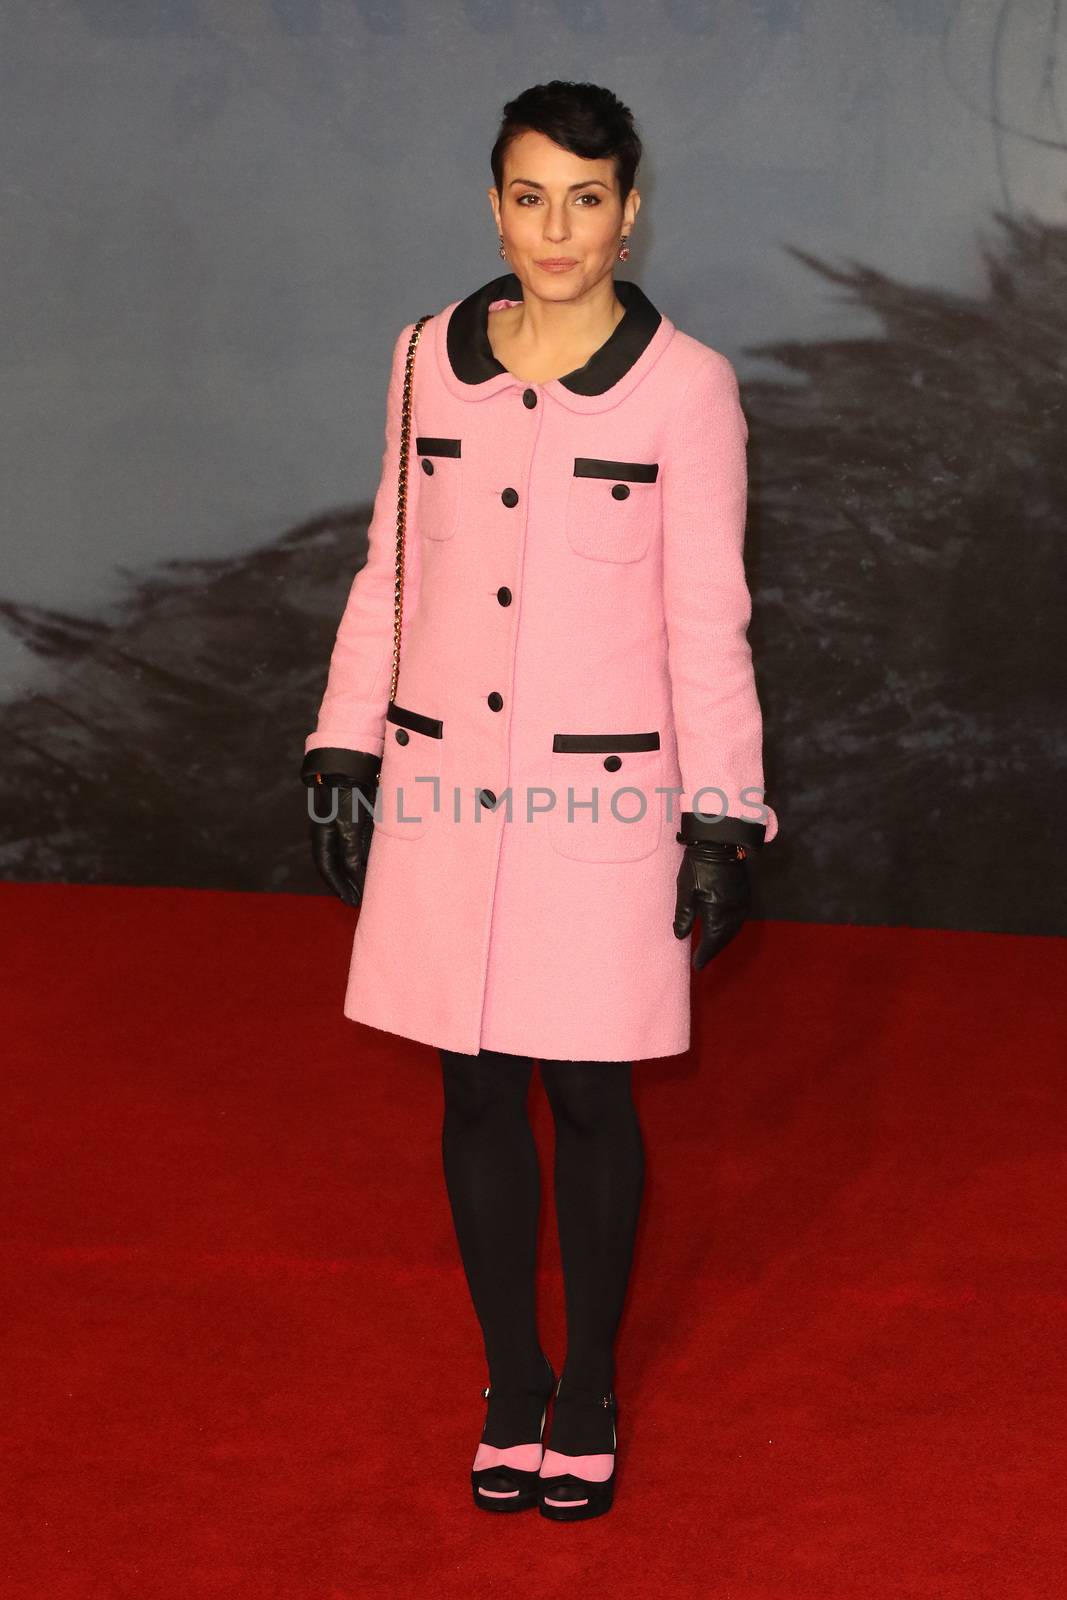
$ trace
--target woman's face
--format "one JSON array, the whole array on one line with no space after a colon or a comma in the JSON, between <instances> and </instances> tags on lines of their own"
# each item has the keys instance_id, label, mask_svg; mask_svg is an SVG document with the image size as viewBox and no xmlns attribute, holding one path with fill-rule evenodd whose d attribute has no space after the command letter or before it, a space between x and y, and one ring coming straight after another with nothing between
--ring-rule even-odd
<instances>
[{"instance_id":1,"label":"woman's face","mask_svg":"<svg viewBox=\"0 0 1067 1600\"><path fill-rule=\"evenodd\" d=\"M511 142L504 155L503 193L498 198L495 185L488 190L498 231L502 235L508 262L525 287L545 299L566 300L575 299L612 270L623 233L630 232L641 200L634 188L622 206L612 159L588 160L566 151L538 131L526 131ZM541 263L561 258L571 264L554 271Z\"/></svg>"}]
</instances>

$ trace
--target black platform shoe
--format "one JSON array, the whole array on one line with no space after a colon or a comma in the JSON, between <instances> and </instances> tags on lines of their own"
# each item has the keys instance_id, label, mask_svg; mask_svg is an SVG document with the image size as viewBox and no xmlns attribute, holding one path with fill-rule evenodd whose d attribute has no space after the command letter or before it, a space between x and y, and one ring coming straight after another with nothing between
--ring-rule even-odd
<instances>
[{"instance_id":1,"label":"black platform shoe","mask_svg":"<svg viewBox=\"0 0 1067 1600\"><path fill-rule=\"evenodd\" d=\"M560 1396L561 1377L556 1389L555 1416L560 1415L560 1407L602 1408L611 1414L613 1447L611 1451L576 1455L556 1451L550 1446L544 1452L538 1479L538 1508L542 1516L559 1521L582 1520L604 1514L612 1507L614 1494L617 1402L612 1390L599 1396L580 1390Z\"/></svg>"},{"instance_id":2,"label":"black platform shoe","mask_svg":"<svg viewBox=\"0 0 1067 1600\"><path fill-rule=\"evenodd\" d=\"M538 1502L539 1470L543 1452L542 1444L548 1403L556 1383L555 1371L546 1357L546 1367L549 1377L547 1388L524 1386L507 1390L487 1384L481 1394L487 1401L493 1393L500 1397L530 1397L541 1402L541 1416L538 1440L531 1442L498 1446L487 1443L484 1436L490 1424L487 1416L471 1475L473 1498L479 1509L505 1513L532 1509Z\"/></svg>"}]
</instances>

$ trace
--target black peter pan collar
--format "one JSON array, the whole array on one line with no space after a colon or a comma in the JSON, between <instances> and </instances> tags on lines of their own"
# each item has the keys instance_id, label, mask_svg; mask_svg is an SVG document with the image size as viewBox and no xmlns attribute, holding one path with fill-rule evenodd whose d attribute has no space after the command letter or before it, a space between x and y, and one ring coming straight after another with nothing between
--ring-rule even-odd
<instances>
[{"instance_id":1,"label":"black peter pan collar","mask_svg":"<svg viewBox=\"0 0 1067 1600\"><path fill-rule=\"evenodd\" d=\"M616 280L613 287L625 313L606 341L583 364L557 381L577 395L600 395L615 385L638 360L658 330L663 317L636 283L628 280ZM493 354L488 335L489 306L498 299L521 301L524 297L521 280L511 271L488 282L456 305L447 325L447 354L454 374L465 384L479 384L508 370Z\"/></svg>"}]
</instances>

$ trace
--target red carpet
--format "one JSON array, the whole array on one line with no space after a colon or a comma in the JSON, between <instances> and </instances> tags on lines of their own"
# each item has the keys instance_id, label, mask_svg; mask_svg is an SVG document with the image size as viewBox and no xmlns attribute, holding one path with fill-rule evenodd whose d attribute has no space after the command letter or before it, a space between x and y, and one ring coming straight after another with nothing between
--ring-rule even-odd
<instances>
[{"instance_id":1,"label":"red carpet","mask_svg":"<svg viewBox=\"0 0 1067 1600\"><path fill-rule=\"evenodd\" d=\"M3 1600L375 1600L393 1596L720 1597L724 1600L1006 1600L1063 1595L1064 1351L1064 944L1048 938L754 922L698 980L697 1038L690 1056L640 1064L634 1073L648 1156L644 1219L617 1353L620 1450L615 1510L589 1525L486 1516L471 1505L468 1474L484 1414L482 1345L457 1258L439 1160L441 1095L436 1052L347 1022L340 1013L353 913L328 898L42 885L0 887L5 941L3 1440ZM531 1099L544 1166L542 1330L557 1368L565 1352L550 1176L551 1121L536 1077Z\"/></svg>"}]
</instances>

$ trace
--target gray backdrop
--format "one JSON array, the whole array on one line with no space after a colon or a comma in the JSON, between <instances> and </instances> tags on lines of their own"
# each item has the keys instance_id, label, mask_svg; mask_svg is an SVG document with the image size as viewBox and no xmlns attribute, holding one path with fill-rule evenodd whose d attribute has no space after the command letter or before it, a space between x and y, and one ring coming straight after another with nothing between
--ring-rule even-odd
<instances>
[{"instance_id":1,"label":"gray backdrop","mask_svg":"<svg viewBox=\"0 0 1067 1600\"><path fill-rule=\"evenodd\" d=\"M1066 27L1053 0L708 0L704 3L390 4L330 0L4 0L0 8L0 140L4 229L1 642L5 759L0 785L0 874L7 877L316 891L296 773L348 585L359 562L380 459L388 360L397 331L502 271L487 197L488 156L504 100L552 76L605 82L632 107L647 147L630 275L685 330L724 351L737 365L751 432L748 564L756 614L750 631L766 723L767 789L783 831L755 869L758 915L1060 933L1055 817L1062 762L1063 600L1057 558L1067 490L1064 441Z\"/></svg>"}]
</instances>

